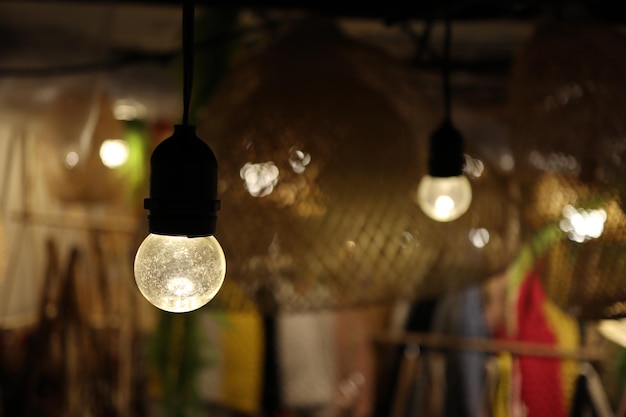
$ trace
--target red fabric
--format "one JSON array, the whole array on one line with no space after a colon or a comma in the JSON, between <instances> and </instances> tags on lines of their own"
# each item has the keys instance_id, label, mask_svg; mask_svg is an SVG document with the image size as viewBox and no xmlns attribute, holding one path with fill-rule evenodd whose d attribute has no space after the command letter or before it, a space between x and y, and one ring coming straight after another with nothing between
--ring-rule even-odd
<instances>
[{"instance_id":1,"label":"red fabric","mask_svg":"<svg viewBox=\"0 0 626 417\"><path fill-rule=\"evenodd\" d=\"M519 367L521 374L521 398L527 409L527 417L567 417L567 411L563 395L561 369L561 362L557 359L542 358L529 356L519 356ZM540 279L539 273L535 270L529 273L520 286L517 304L517 334L514 339L521 341L557 345L557 340L549 325L548 320L544 312L544 305L546 298Z\"/></svg>"}]
</instances>

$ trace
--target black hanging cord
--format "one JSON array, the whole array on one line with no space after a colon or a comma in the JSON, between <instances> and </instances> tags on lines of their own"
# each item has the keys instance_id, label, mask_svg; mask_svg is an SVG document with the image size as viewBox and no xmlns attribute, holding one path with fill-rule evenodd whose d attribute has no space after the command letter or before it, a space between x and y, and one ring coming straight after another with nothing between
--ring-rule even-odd
<instances>
[{"instance_id":1,"label":"black hanging cord","mask_svg":"<svg viewBox=\"0 0 626 417\"><path fill-rule=\"evenodd\" d=\"M422 64L423 57L428 47L428 44L432 30L433 19L429 17L429 18L425 20L423 29L421 35L416 34L409 21L404 21L401 27L415 45L415 56L411 59L410 64L417 67Z\"/></svg>"},{"instance_id":2,"label":"black hanging cord","mask_svg":"<svg viewBox=\"0 0 626 417\"><path fill-rule=\"evenodd\" d=\"M455 177L463 174L463 169L465 162L463 147L463 139L461 134L453 125L451 118L450 54L451 44L451 21L447 6L444 10L444 40L442 62L442 71L444 103L444 118L442 124L435 131L430 138L429 158L428 162L429 168L429 174L434 177Z\"/></svg>"},{"instance_id":3,"label":"black hanging cord","mask_svg":"<svg viewBox=\"0 0 626 417\"><path fill-rule=\"evenodd\" d=\"M183 0L183 7L182 19L183 31L183 114L182 123L185 127L189 125L189 111L193 81L194 57L194 0Z\"/></svg>"},{"instance_id":4,"label":"black hanging cord","mask_svg":"<svg viewBox=\"0 0 626 417\"><path fill-rule=\"evenodd\" d=\"M450 60L451 38L451 21L448 13L447 12L444 21L444 44L442 61L443 71L443 82L444 104L444 121L451 121L451 97L450 74Z\"/></svg>"}]
</instances>

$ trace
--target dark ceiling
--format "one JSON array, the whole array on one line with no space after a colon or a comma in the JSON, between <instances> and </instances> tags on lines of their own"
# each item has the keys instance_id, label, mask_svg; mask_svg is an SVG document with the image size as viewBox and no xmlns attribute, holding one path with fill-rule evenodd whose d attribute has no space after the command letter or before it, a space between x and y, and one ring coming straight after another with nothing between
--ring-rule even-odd
<instances>
[{"instance_id":1,"label":"dark ceiling","mask_svg":"<svg viewBox=\"0 0 626 417\"><path fill-rule=\"evenodd\" d=\"M626 25L626 14L620 2L604 0L523 1L459 0L440 1L328 2L304 0L228 1L196 0L197 8L240 9L246 17L235 35L243 38L248 33L273 33L269 28L298 19L302 15L319 15L336 18L345 33L356 40L372 44L404 62L409 61L438 80L440 67L443 7L447 5L454 27L451 67L458 84L473 91L494 91L498 97L502 96L513 56L520 44L530 37L536 22L546 18L569 20L596 20L609 25ZM163 85L162 79L172 59L180 52L180 0L0 0L0 33L6 41L0 44L0 85L11 78L20 78L32 84L43 78L76 73L91 73L103 70L115 75L116 82L125 76L129 79L123 83L124 91L143 85L148 89L155 85ZM146 75L146 65L156 73L156 80ZM167 102L160 96L149 99L155 103ZM228 32L225 37L234 36Z\"/></svg>"},{"instance_id":2,"label":"dark ceiling","mask_svg":"<svg viewBox=\"0 0 626 417\"><path fill-rule=\"evenodd\" d=\"M615 23L626 23L626 10L621 2L608 0L522 0L512 1L490 0L408 1L353 2L326 2L305 0L293 1L282 0L264 1L229 1L195 0L198 7L229 7L253 9L275 9L313 12L324 16L381 19L391 23L401 20L414 19L424 20L441 18L444 10L448 10L454 20L533 19L548 14L564 18L583 18ZM70 0L82 3L115 3L171 6L180 4L181 0ZM45 3L49 0L37 0Z\"/></svg>"}]
</instances>

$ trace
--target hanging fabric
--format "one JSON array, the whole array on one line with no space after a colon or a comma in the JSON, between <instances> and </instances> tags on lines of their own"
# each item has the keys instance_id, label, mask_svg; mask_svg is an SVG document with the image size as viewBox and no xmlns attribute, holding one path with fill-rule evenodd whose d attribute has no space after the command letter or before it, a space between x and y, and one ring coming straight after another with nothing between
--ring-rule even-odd
<instances>
[{"instance_id":1,"label":"hanging fabric","mask_svg":"<svg viewBox=\"0 0 626 417\"><path fill-rule=\"evenodd\" d=\"M510 271L508 294L507 324L501 337L512 340L539 343L550 346L565 347L575 349L579 344L577 322L562 312L546 297L541 281L542 263L520 262L523 266L522 270ZM521 356L515 360L519 366L521 385L521 399L528 412L529 417L549 416L562 417L569 415L572 390L576 373L571 362L557 359L528 356Z\"/></svg>"},{"instance_id":2,"label":"hanging fabric","mask_svg":"<svg viewBox=\"0 0 626 417\"><path fill-rule=\"evenodd\" d=\"M416 378L412 381L413 385L406 412L404 414L405 417L419 417L423 416L442 417L445 415L446 407L448 400L448 394L446 388L446 354L440 351L424 349L421 355L421 361ZM413 349L419 349L414 346Z\"/></svg>"},{"instance_id":3,"label":"hanging fabric","mask_svg":"<svg viewBox=\"0 0 626 417\"><path fill-rule=\"evenodd\" d=\"M576 381L571 417L615 417L615 413L612 410L608 399L600 378L598 374L591 364L585 362L580 365L580 373Z\"/></svg>"},{"instance_id":4,"label":"hanging fabric","mask_svg":"<svg viewBox=\"0 0 626 417\"><path fill-rule=\"evenodd\" d=\"M498 409L497 397L499 382L504 382L504 378L500 378L499 356L492 356L487 359L485 366L485 382L481 398L481 405L476 417L496 417Z\"/></svg>"},{"instance_id":5,"label":"hanging fabric","mask_svg":"<svg viewBox=\"0 0 626 417\"><path fill-rule=\"evenodd\" d=\"M336 376L338 380L332 413L332 415L347 415L353 417L367 417L373 415L377 378L376 370L377 358L372 341L373 335L386 320L387 309L373 308L346 309L335 312L335 320L334 337L336 345Z\"/></svg>"},{"instance_id":6,"label":"hanging fabric","mask_svg":"<svg viewBox=\"0 0 626 417\"><path fill-rule=\"evenodd\" d=\"M321 410L330 405L333 400L337 383L334 332L335 320L332 313L322 312L291 314L282 315L277 318L277 355L280 383L280 395L282 406L289 410Z\"/></svg>"},{"instance_id":7,"label":"hanging fabric","mask_svg":"<svg viewBox=\"0 0 626 417\"><path fill-rule=\"evenodd\" d=\"M517 375L516 364L512 355L507 352L503 352L495 358L496 381L495 382L491 415L494 417L500 417L525 416L525 410L520 406L521 402L519 398L519 387Z\"/></svg>"},{"instance_id":8,"label":"hanging fabric","mask_svg":"<svg viewBox=\"0 0 626 417\"><path fill-rule=\"evenodd\" d=\"M520 357L519 361L522 383L522 399L527 408L529 417L538 417L543 416L564 417L568 414L562 393L562 384L559 360L531 357ZM517 339L555 345L556 339L547 321L543 307L545 299L540 283L538 274L532 272L521 285L518 303Z\"/></svg>"},{"instance_id":9,"label":"hanging fabric","mask_svg":"<svg viewBox=\"0 0 626 417\"><path fill-rule=\"evenodd\" d=\"M578 322L562 310L550 299L546 297L544 304L544 312L546 319L548 325L552 331L555 338L556 346L563 348L575 349L581 345ZM579 362L575 360L561 360L559 364L562 390L565 405L569 411L571 407L577 376L579 372Z\"/></svg>"},{"instance_id":10,"label":"hanging fabric","mask_svg":"<svg viewBox=\"0 0 626 417\"><path fill-rule=\"evenodd\" d=\"M218 398L219 403L230 409L244 413L255 414L261 412L261 396L263 372L264 338L262 320L259 315L252 313L227 313L223 321L223 325L219 327L219 336L221 356L219 361L220 373L219 391Z\"/></svg>"},{"instance_id":11,"label":"hanging fabric","mask_svg":"<svg viewBox=\"0 0 626 417\"><path fill-rule=\"evenodd\" d=\"M446 351L445 360L445 380L446 398L455 398L455 401L445 401L445 407L444 416L466 417L475 416L480 407L480 400L484 383L484 372L487 356L486 352L459 350ZM442 298L438 304L433 319L432 331L438 334L445 334L484 339L489 336L487 330L482 309L482 293L480 287L472 286L464 291L450 294Z\"/></svg>"}]
</instances>

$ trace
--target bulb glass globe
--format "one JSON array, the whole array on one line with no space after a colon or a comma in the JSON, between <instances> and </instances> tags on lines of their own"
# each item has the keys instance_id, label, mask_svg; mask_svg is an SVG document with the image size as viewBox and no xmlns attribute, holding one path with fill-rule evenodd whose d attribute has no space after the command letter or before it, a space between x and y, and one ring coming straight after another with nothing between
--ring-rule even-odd
<instances>
[{"instance_id":1,"label":"bulb glass globe","mask_svg":"<svg viewBox=\"0 0 626 417\"><path fill-rule=\"evenodd\" d=\"M179 313L195 310L203 306L213 299L223 284L226 270L226 263L224 253L218 241L213 236L203 237L169 236L154 234L150 234L142 243L137 252L134 265L135 280L141 292L147 300L155 306L166 311Z\"/></svg>"},{"instance_id":2,"label":"bulb glass globe","mask_svg":"<svg viewBox=\"0 0 626 417\"><path fill-rule=\"evenodd\" d=\"M443 222L451 221L457 219L467 211L471 203L472 195L471 186L468 179L464 175L452 177L434 177L427 175L422 178L418 187L417 198L419 205L426 215L435 220Z\"/></svg>"}]
</instances>

